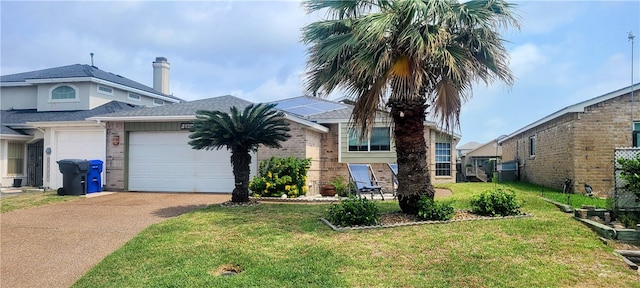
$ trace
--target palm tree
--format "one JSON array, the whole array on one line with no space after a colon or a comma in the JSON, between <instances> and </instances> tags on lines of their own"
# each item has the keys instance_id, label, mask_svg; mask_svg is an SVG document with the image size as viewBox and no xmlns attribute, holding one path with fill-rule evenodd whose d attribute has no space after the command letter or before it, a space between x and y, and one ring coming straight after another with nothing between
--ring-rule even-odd
<instances>
[{"instance_id":1,"label":"palm tree","mask_svg":"<svg viewBox=\"0 0 640 288\"><path fill-rule=\"evenodd\" d=\"M249 202L249 197L248 183L249 184L251 158L250 151L256 151L260 145L273 148L280 148L282 143L291 137L288 133L289 125L284 119L284 114L273 109L276 104L250 104L241 113L235 106L230 108L230 113L203 110L197 111L190 137L189 145L194 149L202 150L220 149L224 147L231 151L231 161L235 182L235 187L232 193L232 202Z\"/></svg>"},{"instance_id":2,"label":"palm tree","mask_svg":"<svg viewBox=\"0 0 640 288\"><path fill-rule=\"evenodd\" d=\"M456 128L459 124L459 115L462 103L471 96L471 87L474 82L481 81L488 84L496 78L510 85L514 82L508 67L507 53L497 30L511 26L518 27L518 21L511 11L513 5L501 0L473 0L463 3L452 0L309 0L303 3L309 13L327 10L330 19L312 23L303 28L302 41L308 45L308 70L306 86L311 93L321 92L326 96L336 89L345 90L355 103L351 123L364 136L371 127L378 109L389 111L393 122L398 164L398 191L400 207L406 213L417 213L417 202L424 194L432 198L435 192L431 184L426 159L426 143L423 135L425 118L428 112L437 117L446 130Z\"/></svg>"}]
</instances>

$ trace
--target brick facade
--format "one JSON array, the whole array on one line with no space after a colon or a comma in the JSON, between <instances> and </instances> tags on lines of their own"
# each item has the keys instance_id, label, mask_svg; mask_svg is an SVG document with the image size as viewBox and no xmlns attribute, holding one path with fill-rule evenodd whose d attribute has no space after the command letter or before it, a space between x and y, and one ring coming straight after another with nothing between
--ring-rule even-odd
<instances>
[{"instance_id":1,"label":"brick facade","mask_svg":"<svg viewBox=\"0 0 640 288\"><path fill-rule=\"evenodd\" d=\"M572 179L573 189L576 193L584 193L584 184L587 183L592 186L595 194L604 198L614 191L614 148L619 147L628 147L632 145L631 103L629 93L584 107L584 112L570 112L538 125L511 137L502 142L503 162L517 160L519 164L520 180L533 183L560 190L565 179ZM529 138L535 137L536 144L535 156L530 156ZM636 104L635 115L640 111Z\"/></svg>"}]
</instances>

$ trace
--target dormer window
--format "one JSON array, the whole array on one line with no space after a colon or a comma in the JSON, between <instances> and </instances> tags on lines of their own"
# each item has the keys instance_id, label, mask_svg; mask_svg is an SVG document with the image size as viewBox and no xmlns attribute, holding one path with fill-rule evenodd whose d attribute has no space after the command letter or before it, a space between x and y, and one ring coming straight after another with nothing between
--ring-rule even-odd
<instances>
[{"instance_id":1,"label":"dormer window","mask_svg":"<svg viewBox=\"0 0 640 288\"><path fill-rule=\"evenodd\" d=\"M50 100L58 102L63 102L76 101L78 100L77 95L77 88L74 87L69 85L60 85L53 87L50 91Z\"/></svg>"},{"instance_id":2,"label":"dormer window","mask_svg":"<svg viewBox=\"0 0 640 288\"><path fill-rule=\"evenodd\" d=\"M160 99L153 99L153 104L156 106L162 106L164 105L164 101Z\"/></svg>"},{"instance_id":3,"label":"dormer window","mask_svg":"<svg viewBox=\"0 0 640 288\"><path fill-rule=\"evenodd\" d=\"M132 93L128 93L128 99L136 101L141 101L141 96L138 94Z\"/></svg>"}]
</instances>

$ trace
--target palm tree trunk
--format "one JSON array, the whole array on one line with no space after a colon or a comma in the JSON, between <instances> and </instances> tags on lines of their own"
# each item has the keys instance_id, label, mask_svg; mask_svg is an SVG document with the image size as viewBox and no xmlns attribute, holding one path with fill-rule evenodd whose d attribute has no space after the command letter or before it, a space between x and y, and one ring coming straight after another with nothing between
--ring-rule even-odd
<instances>
[{"instance_id":1,"label":"palm tree trunk","mask_svg":"<svg viewBox=\"0 0 640 288\"><path fill-rule=\"evenodd\" d=\"M388 105L391 109L393 120L395 126L394 131L398 168L398 198L400 207L404 213L411 214L417 214L418 210L417 203L423 195L433 198L435 191L432 185L427 164L427 144L424 137L424 124L427 106L424 98L399 101L390 100Z\"/></svg>"},{"instance_id":2,"label":"palm tree trunk","mask_svg":"<svg viewBox=\"0 0 640 288\"><path fill-rule=\"evenodd\" d=\"M248 187L250 175L250 170L251 156L248 149L237 149L242 151L232 150L231 160L235 182L235 187L232 193L232 202L236 203L245 202L249 202L249 191Z\"/></svg>"}]
</instances>

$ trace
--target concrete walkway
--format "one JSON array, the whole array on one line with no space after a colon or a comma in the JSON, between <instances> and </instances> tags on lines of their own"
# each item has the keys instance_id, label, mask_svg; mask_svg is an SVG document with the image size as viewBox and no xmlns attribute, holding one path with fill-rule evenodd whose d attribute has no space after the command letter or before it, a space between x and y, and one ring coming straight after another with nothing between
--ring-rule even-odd
<instances>
[{"instance_id":1,"label":"concrete walkway","mask_svg":"<svg viewBox=\"0 0 640 288\"><path fill-rule=\"evenodd\" d=\"M89 197L67 202L58 203L0 214L0 287L68 287L105 257L120 247L148 226L193 210L229 200L231 195L147 193L115 193L98 197Z\"/></svg>"}]
</instances>

